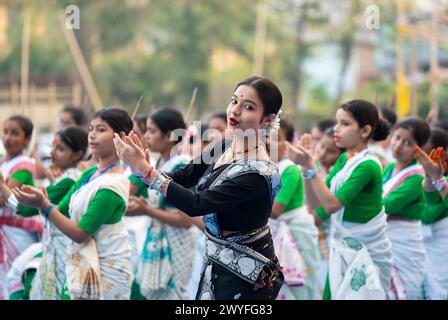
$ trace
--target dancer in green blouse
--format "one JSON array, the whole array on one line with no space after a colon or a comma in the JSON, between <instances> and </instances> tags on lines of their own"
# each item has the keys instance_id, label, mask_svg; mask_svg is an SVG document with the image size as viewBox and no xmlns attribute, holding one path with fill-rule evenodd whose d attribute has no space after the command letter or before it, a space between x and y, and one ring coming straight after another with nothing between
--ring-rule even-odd
<instances>
[{"instance_id":1,"label":"dancer in green blouse","mask_svg":"<svg viewBox=\"0 0 448 320\"><path fill-rule=\"evenodd\" d=\"M30 276L26 278L29 283L33 280L32 293L23 290L23 296L30 296L31 299L42 300L50 300L59 299L65 275L66 248L69 246L69 239L51 223L44 229L42 242L43 244L43 256L40 263L38 277ZM87 133L85 129L78 127L68 127L56 133L53 142L53 147L51 151L51 155L52 165L58 168L62 173L46 189L49 198L52 203L58 203L65 195L80 177L82 173L76 167L79 161L81 161L87 149ZM12 205L19 215L26 217L34 216L40 214L37 209L21 205L17 205L17 201L9 188L0 176L0 190L5 200ZM21 288L22 276L17 279L18 285L12 283L11 286ZM31 289L31 285L27 286L22 287ZM14 292L10 292L11 295L17 296Z\"/></svg>"},{"instance_id":2,"label":"dancer in green blouse","mask_svg":"<svg viewBox=\"0 0 448 320\"><path fill-rule=\"evenodd\" d=\"M311 139L309 135L303 136L297 146L289 146L291 159L302 166L304 174L306 196L312 209L317 208L317 213L323 220L331 214L331 249L329 263L329 275L324 295L325 299L385 299L390 283L390 275L392 266L391 245L386 236L386 218L382 204L382 172L379 160L374 153L367 149L367 144L370 139L380 141L387 137L389 131L387 125L379 118L376 106L365 100L353 100L341 105L336 114L337 123L334 129L334 139L338 147L343 147L348 150L341 155L324 182L316 172L312 152Z\"/></svg>"},{"instance_id":3,"label":"dancer in green blouse","mask_svg":"<svg viewBox=\"0 0 448 320\"><path fill-rule=\"evenodd\" d=\"M387 166L384 171L383 200L388 222L388 236L392 243L392 250L394 261L394 272L392 277L393 285L391 298L404 298L399 296L399 290L395 289L403 282L406 300L424 299L423 288L423 283L426 271L426 256L421 229L421 218L425 205L421 184L423 180L424 170L415 158L415 145L422 147L428 140L430 133L429 125L423 120L418 118L408 118L398 123L392 135L391 142L392 153L395 161Z\"/></svg>"},{"instance_id":4,"label":"dancer in green blouse","mask_svg":"<svg viewBox=\"0 0 448 320\"><path fill-rule=\"evenodd\" d=\"M446 149L442 147L432 150L429 156L420 148L416 147L416 155L425 171L425 177L423 181L423 187L426 200L428 204L438 210L438 214L434 214L434 221L431 225L427 225L425 229L427 235L425 241L427 250L428 258L427 287L427 294L430 299L445 300L448 298L448 275L446 271L448 268L448 217L445 215L448 207L448 177L443 176L447 166L446 159Z\"/></svg>"},{"instance_id":5,"label":"dancer in green blouse","mask_svg":"<svg viewBox=\"0 0 448 320\"><path fill-rule=\"evenodd\" d=\"M73 241L69 247L66 269L67 294L72 299L129 299L131 291L132 275L130 253L126 229L122 220L129 196L130 183L118 158L113 141L114 133L124 135L130 132L133 126L132 120L124 110L113 108L102 110L96 113L91 121L88 138L91 151L99 160L98 166L93 167L85 171L80 178L60 202L55 207L43 193L36 189L29 187L17 188L13 190L18 201L26 205L39 209L43 215Z\"/></svg>"}]
</instances>

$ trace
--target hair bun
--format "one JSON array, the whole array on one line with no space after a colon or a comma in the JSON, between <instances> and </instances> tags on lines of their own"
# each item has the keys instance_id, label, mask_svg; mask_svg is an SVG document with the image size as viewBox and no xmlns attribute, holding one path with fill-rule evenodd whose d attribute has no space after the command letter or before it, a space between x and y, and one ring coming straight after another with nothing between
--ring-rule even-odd
<instances>
[{"instance_id":1,"label":"hair bun","mask_svg":"<svg viewBox=\"0 0 448 320\"><path fill-rule=\"evenodd\" d=\"M389 124L385 121L381 119L380 118L377 124L373 133L372 138L375 141L380 141L385 140L388 136L390 131L390 127Z\"/></svg>"}]
</instances>

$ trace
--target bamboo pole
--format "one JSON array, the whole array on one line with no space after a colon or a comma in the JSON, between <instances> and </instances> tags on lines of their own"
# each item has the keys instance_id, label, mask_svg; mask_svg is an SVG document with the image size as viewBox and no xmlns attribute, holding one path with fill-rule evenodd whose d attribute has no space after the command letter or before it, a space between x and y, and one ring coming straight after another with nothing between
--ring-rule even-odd
<instances>
[{"instance_id":1,"label":"bamboo pole","mask_svg":"<svg viewBox=\"0 0 448 320\"><path fill-rule=\"evenodd\" d=\"M20 101L21 107L23 115L27 115L28 112L27 107L28 103L29 65L29 59L30 37L31 13L25 8L24 17L23 27L22 42L21 67L21 78Z\"/></svg>"},{"instance_id":2,"label":"bamboo pole","mask_svg":"<svg viewBox=\"0 0 448 320\"><path fill-rule=\"evenodd\" d=\"M253 70L253 74L262 75L264 70L264 66L265 46L267 30L267 25L268 7L266 0L258 4L257 9L256 25L255 40L254 55Z\"/></svg>"},{"instance_id":3,"label":"bamboo pole","mask_svg":"<svg viewBox=\"0 0 448 320\"><path fill-rule=\"evenodd\" d=\"M438 64L438 22L437 9L434 9L431 16L431 26L430 49L430 91L431 105L431 109L434 113L433 120L437 120L439 115L438 92L438 83L437 76L439 67Z\"/></svg>"},{"instance_id":4,"label":"bamboo pole","mask_svg":"<svg viewBox=\"0 0 448 320\"><path fill-rule=\"evenodd\" d=\"M137 102L137 103L132 114L132 120L135 120L135 118L139 109L139 108L144 96L142 95L141 95L138 101Z\"/></svg>"},{"instance_id":5,"label":"bamboo pole","mask_svg":"<svg viewBox=\"0 0 448 320\"><path fill-rule=\"evenodd\" d=\"M192 96L188 106L186 115L185 117L185 121L187 124L188 126L189 119L191 116L192 111L195 103L197 91L198 89L196 86L193 90Z\"/></svg>"},{"instance_id":6,"label":"bamboo pole","mask_svg":"<svg viewBox=\"0 0 448 320\"><path fill-rule=\"evenodd\" d=\"M103 104L88 67L80 47L76 38L74 34L73 30L66 27L64 19L61 16L60 21L61 25L64 35L72 54L74 58L83 83L86 88L89 98L95 110L97 111L103 108Z\"/></svg>"}]
</instances>

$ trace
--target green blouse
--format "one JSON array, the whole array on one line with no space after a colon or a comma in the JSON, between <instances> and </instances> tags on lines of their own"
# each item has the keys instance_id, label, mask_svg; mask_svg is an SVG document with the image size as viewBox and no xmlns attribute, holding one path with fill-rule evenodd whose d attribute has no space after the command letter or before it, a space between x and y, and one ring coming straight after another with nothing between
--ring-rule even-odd
<instances>
[{"instance_id":1,"label":"green blouse","mask_svg":"<svg viewBox=\"0 0 448 320\"><path fill-rule=\"evenodd\" d=\"M275 201L279 202L285 206L284 213L289 211L303 206L304 202L304 189L301 171L297 165L291 165L285 169L281 176L281 188L279 192L276 197Z\"/></svg>"},{"instance_id":2,"label":"green blouse","mask_svg":"<svg viewBox=\"0 0 448 320\"><path fill-rule=\"evenodd\" d=\"M29 185L34 186L34 180L33 176L31 172L27 170L19 170L10 176L9 178L17 181L24 185Z\"/></svg>"},{"instance_id":3,"label":"green blouse","mask_svg":"<svg viewBox=\"0 0 448 320\"><path fill-rule=\"evenodd\" d=\"M337 191L335 195L344 206L344 213L343 220L349 222L362 223L366 223L376 216L382 209L382 171L378 163L373 160L365 160L354 169L350 176L345 182ZM336 174L343 168L347 161L347 153L343 152L339 157L326 179L325 183L330 188L331 181ZM325 220L330 217L323 207L316 209L316 213L321 219Z\"/></svg>"},{"instance_id":4,"label":"green blouse","mask_svg":"<svg viewBox=\"0 0 448 320\"><path fill-rule=\"evenodd\" d=\"M383 199L385 210L388 215L401 217L413 220L420 220L425 207L425 203L422 186L423 176L421 175L414 175L405 179L396 189L389 193L387 197ZM385 169L383 174L384 182L391 178L391 174L395 167L395 163L390 163ZM408 165L413 165L418 162L415 160Z\"/></svg>"},{"instance_id":5,"label":"green blouse","mask_svg":"<svg viewBox=\"0 0 448 320\"><path fill-rule=\"evenodd\" d=\"M434 190L436 191L430 192L424 192L424 197L426 201L426 206L424 212L422 216L422 222L426 224L431 224L440 220L444 218L448 217L448 195L443 200L438 191ZM446 177L446 178L448 182L448 177Z\"/></svg>"},{"instance_id":6,"label":"green blouse","mask_svg":"<svg viewBox=\"0 0 448 320\"><path fill-rule=\"evenodd\" d=\"M108 189L100 189L95 195L89 205L87 210L82 217L77 226L90 234L94 234L103 224L114 224L120 221L126 209L126 203L124 199L116 193ZM81 186L83 181L93 175L98 168L95 166L84 171L81 176L70 189L58 204L59 211L69 218L69 205L71 197ZM87 183L84 187L88 187Z\"/></svg>"}]
</instances>

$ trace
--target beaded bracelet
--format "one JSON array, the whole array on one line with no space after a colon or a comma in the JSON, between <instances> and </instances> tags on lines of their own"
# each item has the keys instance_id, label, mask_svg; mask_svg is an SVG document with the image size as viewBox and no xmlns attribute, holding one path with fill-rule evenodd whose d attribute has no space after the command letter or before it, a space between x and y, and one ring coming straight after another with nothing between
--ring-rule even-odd
<instances>
[{"instance_id":1,"label":"beaded bracelet","mask_svg":"<svg viewBox=\"0 0 448 320\"><path fill-rule=\"evenodd\" d=\"M171 180L171 178L170 178L163 173L160 173L157 177L154 183L150 184L149 187L150 189L154 190L158 193L162 193L161 192L166 184L168 184Z\"/></svg>"}]
</instances>

